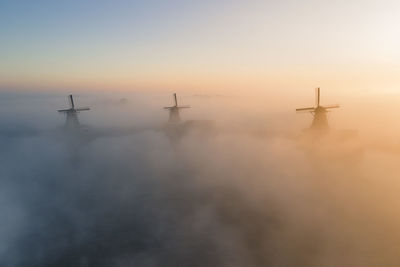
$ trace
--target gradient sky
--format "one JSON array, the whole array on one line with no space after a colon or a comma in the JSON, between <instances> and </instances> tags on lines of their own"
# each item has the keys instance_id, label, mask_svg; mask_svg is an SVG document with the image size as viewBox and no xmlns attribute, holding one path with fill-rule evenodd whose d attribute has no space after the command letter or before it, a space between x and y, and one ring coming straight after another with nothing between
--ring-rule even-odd
<instances>
[{"instance_id":1,"label":"gradient sky","mask_svg":"<svg viewBox=\"0 0 400 267\"><path fill-rule=\"evenodd\" d=\"M227 91L302 90L319 86L338 90L397 91L400 83L400 2L392 0L304 1L260 1L216 0L190 1L166 0L128 1L122 0L72 1L38 1L0 0L0 89L24 90L31 89L61 90L68 88L138 90L162 90Z\"/></svg>"}]
</instances>

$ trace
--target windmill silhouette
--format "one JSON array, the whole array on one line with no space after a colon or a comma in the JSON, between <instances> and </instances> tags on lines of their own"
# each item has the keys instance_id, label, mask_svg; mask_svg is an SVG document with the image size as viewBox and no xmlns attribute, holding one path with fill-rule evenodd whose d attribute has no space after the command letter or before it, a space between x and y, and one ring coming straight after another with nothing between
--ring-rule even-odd
<instances>
[{"instance_id":1,"label":"windmill silhouette","mask_svg":"<svg viewBox=\"0 0 400 267\"><path fill-rule=\"evenodd\" d=\"M316 103L315 107L303 108L296 109L296 112L301 113L306 112L310 112L314 117L312 124L310 128L314 130L328 130L329 126L327 117L327 113L328 113L330 109L338 108L340 107L339 105L335 105L321 106L320 103L320 88L316 88Z\"/></svg>"},{"instance_id":2,"label":"windmill silhouette","mask_svg":"<svg viewBox=\"0 0 400 267\"><path fill-rule=\"evenodd\" d=\"M171 123L177 123L181 122L181 120L179 110L182 109L186 108L190 108L190 106L178 106L177 97L175 92L173 95L173 97L175 105L170 107L164 107L164 109L169 110L169 118L168 122Z\"/></svg>"},{"instance_id":3,"label":"windmill silhouette","mask_svg":"<svg viewBox=\"0 0 400 267\"><path fill-rule=\"evenodd\" d=\"M65 127L68 129L77 129L81 126L80 125L77 114L78 113L81 111L91 110L87 107L79 108L75 108L74 100L72 95L69 95L68 98L70 105L70 109L58 110L58 112L67 114L66 115L66 120Z\"/></svg>"}]
</instances>

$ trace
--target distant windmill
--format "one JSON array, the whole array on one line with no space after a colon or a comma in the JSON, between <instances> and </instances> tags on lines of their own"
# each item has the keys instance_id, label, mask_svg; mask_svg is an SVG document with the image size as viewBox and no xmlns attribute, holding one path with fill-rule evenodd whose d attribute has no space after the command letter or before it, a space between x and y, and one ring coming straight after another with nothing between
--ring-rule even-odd
<instances>
[{"instance_id":1,"label":"distant windmill","mask_svg":"<svg viewBox=\"0 0 400 267\"><path fill-rule=\"evenodd\" d=\"M326 115L329 111L329 109L337 108L341 107L339 105L335 105L323 106L320 105L320 88L316 88L316 106L314 107L296 109L297 113L306 112L310 112L314 117L311 127L311 129L321 130L325 130L329 129L328 121L327 119L327 115Z\"/></svg>"},{"instance_id":2,"label":"distant windmill","mask_svg":"<svg viewBox=\"0 0 400 267\"><path fill-rule=\"evenodd\" d=\"M67 117L66 118L66 123L65 125L67 129L76 129L80 127L80 125L77 114L78 113L81 111L91 110L87 107L79 108L75 108L73 97L74 96L70 95L69 94L68 99L70 103L70 109L58 110L58 112L63 113L65 113Z\"/></svg>"},{"instance_id":3,"label":"distant windmill","mask_svg":"<svg viewBox=\"0 0 400 267\"><path fill-rule=\"evenodd\" d=\"M169 118L168 122L171 123L177 123L181 121L180 114L179 115L179 110L185 108L190 108L190 106L178 106L177 97L175 92L173 95L173 97L175 105L170 107L165 107L163 108L169 110Z\"/></svg>"}]
</instances>

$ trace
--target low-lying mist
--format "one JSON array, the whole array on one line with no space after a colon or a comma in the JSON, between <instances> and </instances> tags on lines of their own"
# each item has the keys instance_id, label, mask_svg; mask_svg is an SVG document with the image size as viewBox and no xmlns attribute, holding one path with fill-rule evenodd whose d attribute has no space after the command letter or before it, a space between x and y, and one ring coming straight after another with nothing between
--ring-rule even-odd
<instances>
[{"instance_id":1,"label":"low-lying mist","mask_svg":"<svg viewBox=\"0 0 400 267\"><path fill-rule=\"evenodd\" d=\"M169 95L147 95L109 96L82 95L75 98L76 106L90 106L92 110L79 113L80 122L94 133L108 129L107 135L99 135L89 140L69 139L61 135L65 117L56 110L68 107L67 98L59 95L22 95L4 95L0 101L0 208L2 219L0 225L0 266L93 266L97 267L154 266L274 266L323 267L350 266L355 267L400 266L399 196L399 169L400 155L380 151L369 145L379 135L361 131L372 127L362 114L371 114L358 109L347 116L343 110L330 113L332 129L351 128L348 118L356 118L360 136L346 141L330 138L305 143L301 141L302 130L310 124L312 117L306 114L296 115L293 108L264 105L268 100L222 96L207 96L181 95L180 104L189 104L193 108L181 112L182 119L214 120L215 127L210 134L200 134L190 130L174 142L162 129L169 115L161 108L172 104ZM111 134L125 128L142 129L128 134ZM391 127L382 126L382 138L388 135Z\"/></svg>"}]
</instances>

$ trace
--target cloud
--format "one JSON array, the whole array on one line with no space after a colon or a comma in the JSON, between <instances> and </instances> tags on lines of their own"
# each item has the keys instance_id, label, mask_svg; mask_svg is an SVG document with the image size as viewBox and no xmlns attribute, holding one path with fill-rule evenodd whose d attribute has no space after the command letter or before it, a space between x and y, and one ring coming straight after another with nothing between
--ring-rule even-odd
<instances>
[{"instance_id":1,"label":"cloud","mask_svg":"<svg viewBox=\"0 0 400 267\"><path fill-rule=\"evenodd\" d=\"M28 136L17 135L12 138L2 135L0 142L7 148L0 151L0 209L3 216L0 229L0 265L13 266L247 266L399 266L397 245L399 216L395 212L397 201L396 162L394 157L367 153L359 162L335 161L324 156L325 148L317 148L311 156L295 140L280 136L264 138L257 135L244 134L245 130L230 133L221 128L217 134L204 137L189 133L177 143L171 142L163 132L144 131L134 135L103 137L75 146L75 141L44 130L55 128L62 123L62 117L45 119L44 127L40 122L35 128L43 128L36 134ZM127 121L114 122L118 115L125 116L125 107L106 117L90 117L111 108L99 104L81 121L87 124L95 120L100 126L114 125L117 130ZM21 114L18 125L24 125L25 118L45 116L45 111L38 109L36 114ZM156 116L149 116L141 123L156 124L161 120ZM128 110L135 110L134 104L129 103ZM23 126L14 127L24 133ZM59 99L49 96L46 101ZM10 117L2 123L9 124Z\"/></svg>"}]
</instances>

